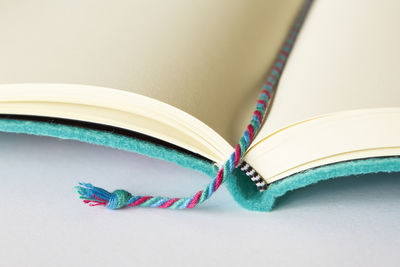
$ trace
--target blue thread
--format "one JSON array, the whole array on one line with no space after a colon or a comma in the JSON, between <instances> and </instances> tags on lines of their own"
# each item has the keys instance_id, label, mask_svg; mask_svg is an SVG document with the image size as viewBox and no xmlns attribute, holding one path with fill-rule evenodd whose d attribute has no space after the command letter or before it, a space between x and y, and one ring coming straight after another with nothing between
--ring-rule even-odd
<instances>
[{"instance_id":1,"label":"blue thread","mask_svg":"<svg viewBox=\"0 0 400 267\"><path fill-rule=\"evenodd\" d=\"M260 97L260 98L266 102L269 101L269 98L267 94L263 92Z\"/></svg>"},{"instance_id":2,"label":"blue thread","mask_svg":"<svg viewBox=\"0 0 400 267\"><path fill-rule=\"evenodd\" d=\"M94 187L89 184L82 184L83 186L87 185L87 188L79 187L78 191L83 198L85 203L93 203L93 205L100 205L108 203L109 208L118 208L123 206L134 199L129 192L122 190L117 190L112 194L103 189ZM232 173L234 169L233 164L234 166L235 151L221 169L223 173L222 177L218 176L214 178L212 182L207 186L205 190L209 190L208 192L202 191L197 192L196 194L189 198L181 198L169 207L174 208L186 208L192 202L191 208L204 201L204 196L210 194L210 184L215 184L216 179L222 178L221 184L227 179L228 173ZM138 205L141 206L160 206L171 198L153 197L146 197L147 200ZM245 149L241 149L241 156L251 143L249 130L246 130L240 141L240 145L244 144ZM274 85L271 89L276 85L280 75L279 71L272 70L268 79L269 82ZM253 118L250 123L252 127L252 134L256 135L261 121L257 118ZM287 46L287 48L283 47L278 57L284 61L286 60L287 56L286 49L290 50L290 46ZM268 103L269 99L268 94L263 94L259 97L262 99L266 98ZM307 7L303 9L302 15L304 16L308 8ZM297 31L293 30L291 34L297 35ZM265 111L261 113L264 117ZM97 197L101 195L101 199ZM91 196L97 194L95 197ZM300 25L299 22L296 26ZM196 197L200 194L199 198Z\"/></svg>"},{"instance_id":3,"label":"blue thread","mask_svg":"<svg viewBox=\"0 0 400 267\"><path fill-rule=\"evenodd\" d=\"M163 198L165 199L161 199L154 203L149 206L151 207L156 207L160 206L166 202L170 200L170 198Z\"/></svg>"},{"instance_id":4,"label":"blue thread","mask_svg":"<svg viewBox=\"0 0 400 267\"><path fill-rule=\"evenodd\" d=\"M280 62L278 62L274 65L281 69L283 68L283 63L279 61Z\"/></svg>"},{"instance_id":5,"label":"blue thread","mask_svg":"<svg viewBox=\"0 0 400 267\"><path fill-rule=\"evenodd\" d=\"M273 89L271 85L267 84L265 85L264 85L263 89L268 91L271 96ZM263 93L265 93L264 91Z\"/></svg>"},{"instance_id":6,"label":"blue thread","mask_svg":"<svg viewBox=\"0 0 400 267\"><path fill-rule=\"evenodd\" d=\"M253 116L253 120L255 120L255 123L256 121L258 127L259 127L261 123L260 122L258 116L254 115Z\"/></svg>"},{"instance_id":7,"label":"blue thread","mask_svg":"<svg viewBox=\"0 0 400 267\"><path fill-rule=\"evenodd\" d=\"M271 74L272 74L278 78L280 77L279 72L274 69L275 70L272 70Z\"/></svg>"},{"instance_id":8,"label":"blue thread","mask_svg":"<svg viewBox=\"0 0 400 267\"><path fill-rule=\"evenodd\" d=\"M211 197L212 194L214 189L216 180L214 179L209 187L208 193L207 195L207 199Z\"/></svg>"},{"instance_id":9,"label":"blue thread","mask_svg":"<svg viewBox=\"0 0 400 267\"><path fill-rule=\"evenodd\" d=\"M272 89L272 86L270 84L266 84L262 87L267 90L271 93Z\"/></svg>"},{"instance_id":10,"label":"blue thread","mask_svg":"<svg viewBox=\"0 0 400 267\"><path fill-rule=\"evenodd\" d=\"M129 205L133 203L139 199L143 197L141 196L133 196L128 200L127 205Z\"/></svg>"},{"instance_id":11,"label":"blue thread","mask_svg":"<svg viewBox=\"0 0 400 267\"><path fill-rule=\"evenodd\" d=\"M245 143L246 141L245 146L246 144L246 150L249 143L250 143L250 139L249 132L246 130L244 133Z\"/></svg>"},{"instance_id":12,"label":"blue thread","mask_svg":"<svg viewBox=\"0 0 400 267\"><path fill-rule=\"evenodd\" d=\"M140 206L145 207L151 207L151 205L155 202L159 201L162 198L160 197L154 197L152 198L147 200L140 204Z\"/></svg>"},{"instance_id":13,"label":"blue thread","mask_svg":"<svg viewBox=\"0 0 400 267\"><path fill-rule=\"evenodd\" d=\"M194 198L195 195L194 195L190 197L181 204L178 208L179 209L183 209L187 207Z\"/></svg>"},{"instance_id":14,"label":"blue thread","mask_svg":"<svg viewBox=\"0 0 400 267\"><path fill-rule=\"evenodd\" d=\"M232 154L231 155L229 162L230 163L229 166L229 171L232 172L233 172L234 168L234 157L235 159L234 153Z\"/></svg>"},{"instance_id":15,"label":"blue thread","mask_svg":"<svg viewBox=\"0 0 400 267\"><path fill-rule=\"evenodd\" d=\"M288 53L290 52L291 48L291 46L287 45L285 45L282 49Z\"/></svg>"},{"instance_id":16,"label":"blue thread","mask_svg":"<svg viewBox=\"0 0 400 267\"><path fill-rule=\"evenodd\" d=\"M264 105L260 103L258 103L256 107L256 108L263 109L264 107Z\"/></svg>"},{"instance_id":17,"label":"blue thread","mask_svg":"<svg viewBox=\"0 0 400 267\"><path fill-rule=\"evenodd\" d=\"M273 84L275 87L276 83L276 79L275 79L271 77L270 76L267 80Z\"/></svg>"}]
</instances>

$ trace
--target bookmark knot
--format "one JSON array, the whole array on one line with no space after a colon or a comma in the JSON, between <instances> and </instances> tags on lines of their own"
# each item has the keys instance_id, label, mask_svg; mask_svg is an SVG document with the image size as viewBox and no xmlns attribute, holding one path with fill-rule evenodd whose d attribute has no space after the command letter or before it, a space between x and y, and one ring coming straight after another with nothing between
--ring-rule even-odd
<instances>
[{"instance_id":1,"label":"bookmark knot","mask_svg":"<svg viewBox=\"0 0 400 267\"><path fill-rule=\"evenodd\" d=\"M81 199L91 206L103 205L110 209L118 209L125 206L138 207L153 207L175 209L180 209L193 208L202 203L213 195L224 182L234 171L238 167L247 174L259 189L261 191L266 190L268 186L254 170L249 170L249 166L242 164L245 154L250 145L253 141L264 121L275 90L283 69L298 33L313 0L306 0L304 5L283 46L278 55L278 57L263 87L251 120L235 148L235 150L227 160L220 168L217 174L205 188L188 197L182 198L175 198L152 196L134 196L124 190L117 190L111 193L101 188L95 187L92 184L80 183L80 186L76 187Z\"/></svg>"}]
</instances>

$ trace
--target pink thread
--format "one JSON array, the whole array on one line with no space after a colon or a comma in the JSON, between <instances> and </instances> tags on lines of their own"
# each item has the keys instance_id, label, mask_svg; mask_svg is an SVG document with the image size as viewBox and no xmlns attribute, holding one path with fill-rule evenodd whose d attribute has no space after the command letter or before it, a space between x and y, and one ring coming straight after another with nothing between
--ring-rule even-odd
<instances>
[{"instance_id":1,"label":"pink thread","mask_svg":"<svg viewBox=\"0 0 400 267\"><path fill-rule=\"evenodd\" d=\"M162 208L167 208L169 207L174 203L180 199L178 198L174 198L169 200L163 204L158 207Z\"/></svg>"},{"instance_id":2,"label":"pink thread","mask_svg":"<svg viewBox=\"0 0 400 267\"><path fill-rule=\"evenodd\" d=\"M224 168L221 168L218 173L216 179L214 187L214 191L216 191L219 187L220 186L222 181L223 173Z\"/></svg>"},{"instance_id":3,"label":"pink thread","mask_svg":"<svg viewBox=\"0 0 400 267\"><path fill-rule=\"evenodd\" d=\"M190 203L187 207L188 208L194 208L196 205L203 191L202 189L201 191L197 192L194 197Z\"/></svg>"},{"instance_id":4,"label":"pink thread","mask_svg":"<svg viewBox=\"0 0 400 267\"><path fill-rule=\"evenodd\" d=\"M284 43L284 47L285 46L291 47L292 46L289 41L287 41ZM291 41L293 42L292 38Z\"/></svg>"},{"instance_id":5,"label":"pink thread","mask_svg":"<svg viewBox=\"0 0 400 267\"><path fill-rule=\"evenodd\" d=\"M260 111L256 110L254 113L254 116L255 114L260 122L261 125L262 121L262 116Z\"/></svg>"},{"instance_id":6,"label":"pink thread","mask_svg":"<svg viewBox=\"0 0 400 267\"><path fill-rule=\"evenodd\" d=\"M268 97L268 99L271 99L271 95L269 91L267 90L262 90L262 93L265 93Z\"/></svg>"},{"instance_id":7,"label":"pink thread","mask_svg":"<svg viewBox=\"0 0 400 267\"><path fill-rule=\"evenodd\" d=\"M131 206L137 206L143 203L152 198L151 196L145 196L141 198L130 204L128 205Z\"/></svg>"},{"instance_id":8,"label":"pink thread","mask_svg":"<svg viewBox=\"0 0 400 267\"><path fill-rule=\"evenodd\" d=\"M282 67L285 63L285 61L284 60L279 58L277 61L277 63L283 64L282 65Z\"/></svg>"},{"instance_id":9,"label":"pink thread","mask_svg":"<svg viewBox=\"0 0 400 267\"><path fill-rule=\"evenodd\" d=\"M253 139L254 135L254 129L252 125L250 123L247 128L248 128L248 130L250 138L250 143Z\"/></svg>"},{"instance_id":10,"label":"pink thread","mask_svg":"<svg viewBox=\"0 0 400 267\"><path fill-rule=\"evenodd\" d=\"M90 205L88 206L97 206L101 205L106 206L106 204L105 203L97 202L92 202L88 204Z\"/></svg>"},{"instance_id":11,"label":"pink thread","mask_svg":"<svg viewBox=\"0 0 400 267\"><path fill-rule=\"evenodd\" d=\"M92 200L91 200L86 199L82 201L86 204L89 204L89 206L93 206L104 205L105 207L106 203Z\"/></svg>"},{"instance_id":12,"label":"pink thread","mask_svg":"<svg viewBox=\"0 0 400 267\"><path fill-rule=\"evenodd\" d=\"M232 164L232 158L229 158L220 168L215 178L207 187L207 191L200 191L188 198L166 198L147 196L141 197L128 206L139 206L143 203L144 204L149 200L157 200L153 205L142 205L145 206L156 206L164 208L194 208L200 201L202 202L210 197L212 193L216 191L221 185L229 173L233 171ZM278 58L265 84L269 90L273 90L279 79L280 74L285 64L291 48L295 40L301 24L303 22L305 13L308 9L312 1L306 1L307 5L304 8L304 14L298 17L298 21L292 30L282 49L279 52ZM247 130L243 136L244 140L240 139L240 144L235 147L235 151L233 157L233 166L237 166L242 157L241 153L243 148L245 149L250 145L259 129L259 125L253 116L251 123L247 126ZM264 117L263 116L268 106L268 102L271 98L271 93L267 90L263 90L259 100L256 102L263 106L262 110L259 105L254 112L254 117L255 115L261 124ZM106 206L109 201L101 199L94 195L92 196L84 190L83 191L79 190L78 192L85 198L84 202L92 206L102 205ZM174 206L173 204L178 202L181 200L185 202L183 204L187 207L179 206ZM227 166L228 170L224 170L225 166ZM96 191L101 189L94 188L95 192ZM269 99L264 99L266 95ZM90 185L85 185L90 189ZM189 204L186 202L191 199ZM210 191L214 188L213 192ZM242 144L245 147L241 147Z\"/></svg>"},{"instance_id":13,"label":"pink thread","mask_svg":"<svg viewBox=\"0 0 400 267\"><path fill-rule=\"evenodd\" d=\"M238 144L235 149L235 158L234 162L235 168L239 162L241 153L241 149L239 144Z\"/></svg>"},{"instance_id":14,"label":"pink thread","mask_svg":"<svg viewBox=\"0 0 400 267\"><path fill-rule=\"evenodd\" d=\"M277 71L279 74L281 72L281 68L279 66L275 66L273 69Z\"/></svg>"},{"instance_id":15,"label":"pink thread","mask_svg":"<svg viewBox=\"0 0 400 267\"><path fill-rule=\"evenodd\" d=\"M100 202L104 202L106 203L109 201L102 199L98 198L94 193L93 196L93 197Z\"/></svg>"},{"instance_id":16,"label":"pink thread","mask_svg":"<svg viewBox=\"0 0 400 267\"><path fill-rule=\"evenodd\" d=\"M257 103L262 104L264 108L264 111L266 109L267 105L267 103L263 100L258 100Z\"/></svg>"},{"instance_id":17,"label":"pink thread","mask_svg":"<svg viewBox=\"0 0 400 267\"><path fill-rule=\"evenodd\" d=\"M272 90L274 87L274 85L269 81L268 81L264 84L271 86Z\"/></svg>"}]
</instances>

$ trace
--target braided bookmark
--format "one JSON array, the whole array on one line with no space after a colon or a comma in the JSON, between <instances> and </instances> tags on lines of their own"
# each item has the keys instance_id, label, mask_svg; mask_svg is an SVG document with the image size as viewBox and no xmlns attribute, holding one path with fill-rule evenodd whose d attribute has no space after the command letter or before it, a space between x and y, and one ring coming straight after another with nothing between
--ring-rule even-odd
<instances>
[{"instance_id":1,"label":"braided bookmark","mask_svg":"<svg viewBox=\"0 0 400 267\"><path fill-rule=\"evenodd\" d=\"M281 49L277 59L263 87L251 120L239 141L229 159L221 166L215 178L203 189L188 197L182 198L177 198L150 196L135 196L124 190L117 190L112 193L88 183L81 183L76 188L83 202L93 206L101 205L111 209L118 209L126 206L137 207L153 207L175 209L193 208L202 203L211 197L225 181L229 175L239 166L256 184L260 191L265 190L267 185L260 176L254 175L249 165L242 160L246 151L249 147L258 132L263 121L272 96L290 52L297 37L298 33L313 0L307 0L299 14L286 40Z\"/></svg>"}]
</instances>

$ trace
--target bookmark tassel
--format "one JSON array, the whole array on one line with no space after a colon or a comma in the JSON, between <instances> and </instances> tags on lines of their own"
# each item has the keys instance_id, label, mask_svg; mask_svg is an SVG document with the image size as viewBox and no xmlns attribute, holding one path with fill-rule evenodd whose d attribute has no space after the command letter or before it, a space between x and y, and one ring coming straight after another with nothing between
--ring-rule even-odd
<instances>
[{"instance_id":1,"label":"bookmark tassel","mask_svg":"<svg viewBox=\"0 0 400 267\"><path fill-rule=\"evenodd\" d=\"M135 196L124 190L117 190L111 193L101 188L92 185L88 183L81 183L76 188L83 202L93 206L104 206L110 209L117 209L128 206L133 207L153 207L175 209L193 208L210 198L213 194L224 183L227 178L238 166L243 168L242 162L245 152L249 147L258 132L263 121L272 96L275 90L277 84L299 31L313 0L307 0L295 22L286 40L281 49L277 59L269 75L258 100L257 105L250 123L247 127L244 133L231 156L219 170L216 176L205 188L186 198L174 198L150 196Z\"/></svg>"}]
</instances>

